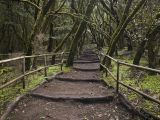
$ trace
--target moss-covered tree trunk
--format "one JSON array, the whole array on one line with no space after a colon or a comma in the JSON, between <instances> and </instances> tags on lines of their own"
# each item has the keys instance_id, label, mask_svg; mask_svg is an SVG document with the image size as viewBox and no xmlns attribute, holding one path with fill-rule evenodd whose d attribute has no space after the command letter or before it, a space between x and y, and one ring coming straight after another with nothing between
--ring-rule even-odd
<instances>
[{"instance_id":1,"label":"moss-covered tree trunk","mask_svg":"<svg viewBox=\"0 0 160 120\"><path fill-rule=\"evenodd\" d=\"M98 0L90 0L89 4L88 4L86 12L84 18L81 22L77 31L73 40L71 44L70 52L67 60L67 66L72 66L73 65L74 57L76 54L77 50L77 46L81 36L86 28L87 22L84 20L88 20L90 17L95 5L97 1Z\"/></svg>"},{"instance_id":2,"label":"moss-covered tree trunk","mask_svg":"<svg viewBox=\"0 0 160 120\"><path fill-rule=\"evenodd\" d=\"M139 65L140 61L141 58L144 52L147 41L148 40L143 40L140 44L135 55L133 62L133 64L138 65Z\"/></svg>"},{"instance_id":3,"label":"moss-covered tree trunk","mask_svg":"<svg viewBox=\"0 0 160 120\"><path fill-rule=\"evenodd\" d=\"M156 68L156 51L155 46L156 48L155 42L156 44L156 37L158 33L159 35L160 31L160 25L156 26L148 35L148 47L147 45L148 49L148 57L149 67L152 68Z\"/></svg>"},{"instance_id":4,"label":"moss-covered tree trunk","mask_svg":"<svg viewBox=\"0 0 160 120\"><path fill-rule=\"evenodd\" d=\"M155 58L156 54L155 49L156 44L155 46L156 39L155 41L156 37L156 36L159 32L160 34L160 25L157 26L153 29L148 31L146 36L147 40L143 40L140 44L137 50L136 54L134 58L133 64L139 65L140 60L146 48L145 46L147 45L148 53L148 60L149 66L150 68L154 68L156 67Z\"/></svg>"},{"instance_id":5,"label":"moss-covered tree trunk","mask_svg":"<svg viewBox=\"0 0 160 120\"><path fill-rule=\"evenodd\" d=\"M54 45L53 32L54 32L53 29L53 24L51 22L50 26L49 37L48 42L48 46L47 50L48 52L52 52L53 48L54 50Z\"/></svg>"},{"instance_id":6,"label":"moss-covered tree trunk","mask_svg":"<svg viewBox=\"0 0 160 120\"><path fill-rule=\"evenodd\" d=\"M37 19L36 20L32 31L27 42L27 49L25 51L26 55L29 56L33 54L34 48L33 43L37 34L39 33L42 28L43 25L46 21L46 16L49 11L53 8L54 8L56 1L57 0L50 0L46 3L47 4L43 6L42 10L40 10L37 16ZM30 68L31 63L31 59L27 58L26 61L26 70L29 70Z\"/></svg>"},{"instance_id":7,"label":"moss-covered tree trunk","mask_svg":"<svg viewBox=\"0 0 160 120\"><path fill-rule=\"evenodd\" d=\"M132 2L132 0L128 0L127 4L125 9L121 20L120 23L117 28L113 34L111 38L111 45L109 49L106 54L111 55L109 56L113 56L113 54L115 51L116 45L121 35L123 35L124 32L130 21L132 21L132 20L135 15L141 8L144 4L145 4L146 0L141 0L131 14L129 16L129 10L131 6ZM110 59L109 61L108 58L106 62L106 57L105 56L102 62L104 64L108 61L107 66L108 64L109 66L110 61Z\"/></svg>"}]
</instances>

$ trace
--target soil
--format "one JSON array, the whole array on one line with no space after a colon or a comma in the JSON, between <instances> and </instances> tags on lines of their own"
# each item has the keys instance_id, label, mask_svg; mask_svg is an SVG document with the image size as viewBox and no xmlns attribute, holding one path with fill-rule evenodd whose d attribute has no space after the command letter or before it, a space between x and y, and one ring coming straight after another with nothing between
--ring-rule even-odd
<instances>
[{"instance_id":1,"label":"soil","mask_svg":"<svg viewBox=\"0 0 160 120\"><path fill-rule=\"evenodd\" d=\"M131 114L125 109L116 102L115 101L110 103L92 103L88 104L79 102L71 101L52 101L43 99L39 99L30 97L25 99L19 103L17 108L13 111L8 119L9 120L138 120L139 118Z\"/></svg>"},{"instance_id":2,"label":"soil","mask_svg":"<svg viewBox=\"0 0 160 120\"><path fill-rule=\"evenodd\" d=\"M52 96L57 98L58 97L64 97L69 98L67 97L74 98L83 98L88 97L86 98L93 97L99 97L108 95L112 94L112 88L111 90L106 87L102 84L101 83L83 82L70 82L54 80L51 82L47 83L40 87L32 93L34 93L48 96Z\"/></svg>"},{"instance_id":3,"label":"soil","mask_svg":"<svg viewBox=\"0 0 160 120\"><path fill-rule=\"evenodd\" d=\"M140 120L140 118L132 113L127 111L124 106L120 105L118 100L115 97L114 89L112 89L104 85L100 78L99 63L88 63L81 63L83 64L77 63L73 66L79 70L75 70L68 73L64 73L60 75L58 75L52 80L42 85L32 92L31 92L29 96L20 101L13 111L8 117L8 120ZM95 59L96 54L89 50L85 51L82 57L86 59L80 60L80 62L85 60L88 61L93 62ZM88 99L90 101L82 101ZM93 81L97 79L97 82ZM83 70L88 70L86 71Z\"/></svg>"},{"instance_id":4,"label":"soil","mask_svg":"<svg viewBox=\"0 0 160 120\"><path fill-rule=\"evenodd\" d=\"M99 63L87 63L85 64L74 64L73 67L75 70L86 71L95 71L100 69L100 67Z\"/></svg>"},{"instance_id":5,"label":"soil","mask_svg":"<svg viewBox=\"0 0 160 120\"><path fill-rule=\"evenodd\" d=\"M75 70L72 71L68 73L64 73L60 75L58 75L57 74L56 79L67 80L79 81L77 80L81 81L79 80L84 81L90 81L88 80L93 81L97 81L95 80L99 81L100 79L100 72L99 71L95 72L91 72L77 71L73 71Z\"/></svg>"}]
</instances>

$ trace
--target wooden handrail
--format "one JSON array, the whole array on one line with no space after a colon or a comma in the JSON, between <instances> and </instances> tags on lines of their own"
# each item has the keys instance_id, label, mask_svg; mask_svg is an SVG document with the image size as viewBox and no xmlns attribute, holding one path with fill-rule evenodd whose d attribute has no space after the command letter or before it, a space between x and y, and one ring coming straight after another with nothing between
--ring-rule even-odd
<instances>
[{"instance_id":1,"label":"wooden handrail","mask_svg":"<svg viewBox=\"0 0 160 120\"><path fill-rule=\"evenodd\" d=\"M7 87L16 82L20 81L23 77L27 76L36 72L44 69L46 67L42 67L37 69L24 74L25 75L22 75L10 81L5 84L0 86L0 90L1 90Z\"/></svg>"},{"instance_id":2,"label":"wooden handrail","mask_svg":"<svg viewBox=\"0 0 160 120\"><path fill-rule=\"evenodd\" d=\"M4 89L5 88L18 81L24 77L24 75L22 75L10 81L5 84L0 86L0 90Z\"/></svg>"},{"instance_id":3,"label":"wooden handrail","mask_svg":"<svg viewBox=\"0 0 160 120\"><path fill-rule=\"evenodd\" d=\"M55 53L51 54L47 54L37 55L28 56L25 56L25 58L32 58L39 57L50 56L57 55L61 55L61 53Z\"/></svg>"},{"instance_id":4,"label":"wooden handrail","mask_svg":"<svg viewBox=\"0 0 160 120\"><path fill-rule=\"evenodd\" d=\"M105 66L106 65L100 64L101 66L107 70L107 71L115 81L117 80L116 77L111 73L113 72L109 72L111 71Z\"/></svg>"},{"instance_id":5,"label":"wooden handrail","mask_svg":"<svg viewBox=\"0 0 160 120\"><path fill-rule=\"evenodd\" d=\"M160 104L160 100L158 100L140 91L135 89L135 88L132 87L127 85L120 81L119 80L119 84L120 84L125 87L141 95L146 98L159 104Z\"/></svg>"},{"instance_id":6,"label":"wooden handrail","mask_svg":"<svg viewBox=\"0 0 160 120\"><path fill-rule=\"evenodd\" d=\"M115 59L108 55L106 55L103 53L100 54L103 56L105 56L116 62L117 62L119 61Z\"/></svg>"},{"instance_id":7,"label":"wooden handrail","mask_svg":"<svg viewBox=\"0 0 160 120\"><path fill-rule=\"evenodd\" d=\"M25 56L17 57L9 59L4 60L0 60L0 64L6 63L9 62L23 59L24 57L27 58L32 58L39 57L50 56L57 55L61 55L62 53L55 53L51 54L45 54L39 55ZM68 54L68 52L66 52L63 54Z\"/></svg>"},{"instance_id":8,"label":"wooden handrail","mask_svg":"<svg viewBox=\"0 0 160 120\"><path fill-rule=\"evenodd\" d=\"M155 72L160 74L160 70L150 68L142 66L140 66L136 65L123 62L119 61L120 64L125 65L131 67L138 68L138 69L150 71Z\"/></svg>"},{"instance_id":9,"label":"wooden handrail","mask_svg":"<svg viewBox=\"0 0 160 120\"><path fill-rule=\"evenodd\" d=\"M22 57L11 58L13 59L0 60L0 64L9 62L13 61L20 60L24 58L24 56L20 56Z\"/></svg>"},{"instance_id":10,"label":"wooden handrail","mask_svg":"<svg viewBox=\"0 0 160 120\"><path fill-rule=\"evenodd\" d=\"M18 81L22 80L23 86L24 89L25 87L25 81L21 79L24 79L24 77L34 73L42 70L45 69L45 78L47 75L47 68L58 65L61 65L61 71L63 66L63 65L62 61L63 63L63 55L68 54L68 52L60 52L62 53L48 54L39 55L27 56L23 56L10 59L5 60L1 60L0 63L1 64L13 61L19 60L23 60L23 75L21 75L16 78L15 78L12 80L8 82L3 85L0 86L0 90L1 90L13 84L14 83L18 82ZM28 58L34 58L36 57L44 57L44 67L41 67L35 70L26 72L25 69L25 59ZM52 65L47 65L46 59L48 59L45 57L49 56L53 56L51 55L61 55L61 63Z\"/></svg>"},{"instance_id":11,"label":"wooden handrail","mask_svg":"<svg viewBox=\"0 0 160 120\"><path fill-rule=\"evenodd\" d=\"M109 72L109 70L105 65L101 64L100 64L107 72L108 70L108 73L112 76L114 80L116 80L117 85L116 86L116 90L118 94L119 90L119 85L121 85L137 93L141 95L145 98L156 103L160 104L160 100L158 100L146 94L141 91L137 90L134 88L125 84L119 80L119 71L120 65L124 65L129 67L136 68L143 70L145 70L153 72L160 74L160 70L150 68L142 66L140 66L136 65L123 62L115 59L110 56L106 55L105 55L102 53L100 54L112 60L117 63L117 77L114 76L110 70Z\"/></svg>"},{"instance_id":12,"label":"wooden handrail","mask_svg":"<svg viewBox=\"0 0 160 120\"><path fill-rule=\"evenodd\" d=\"M103 52L101 55L105 56L112 60L116 62L119 62L119 64L124 65L131 67L138 68L144 70L150 71L158 73L160 73L160 70L155 69L147 67L137 65L131 64L124 62L123 62L119 60L117 60L112 57L108 55L104 55Z\"/></svg>"}]
</instances>

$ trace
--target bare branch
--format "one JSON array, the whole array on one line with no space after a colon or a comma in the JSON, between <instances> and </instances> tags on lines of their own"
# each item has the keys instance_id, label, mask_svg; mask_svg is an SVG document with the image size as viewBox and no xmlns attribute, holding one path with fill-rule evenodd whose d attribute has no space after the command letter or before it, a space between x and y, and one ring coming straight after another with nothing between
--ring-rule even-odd
<instances>
[{"instance_id":1,"label":"bare branch","mask_svg":"<svg viewBox=\"0 0 160 120\"><path fill-rule=\"evenodd\" d=\"M32 2L27 0L20 0L20 2L23 2L29 4L39 10L41 10L41 8Z\"/></svg>"}]
</instances>

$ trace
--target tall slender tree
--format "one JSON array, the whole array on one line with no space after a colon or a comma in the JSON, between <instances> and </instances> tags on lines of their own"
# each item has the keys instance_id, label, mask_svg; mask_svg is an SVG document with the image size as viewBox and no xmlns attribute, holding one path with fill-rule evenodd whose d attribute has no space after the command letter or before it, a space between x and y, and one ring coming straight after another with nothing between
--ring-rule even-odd
<instances>
[{"instance_id":1,"label":"tall slender tree","mask_svg":"<svg viewBox=\"0 0 160 120\"><path fill-rule=\"evenodd\" d=\"M86 28L87 22L84 20L89 20L90 17L92 13L94 8L97 1L98 0L90 0L89 4L88 4L86 12L83 19L80 24L78 28L74 38L71 44L71 46L69 56L67 62L67 66L72 66L73 65L73 61L76 54L77 50L78 43L81 37L81 36L85 30Z\"/></svg>"}]
</instances>

